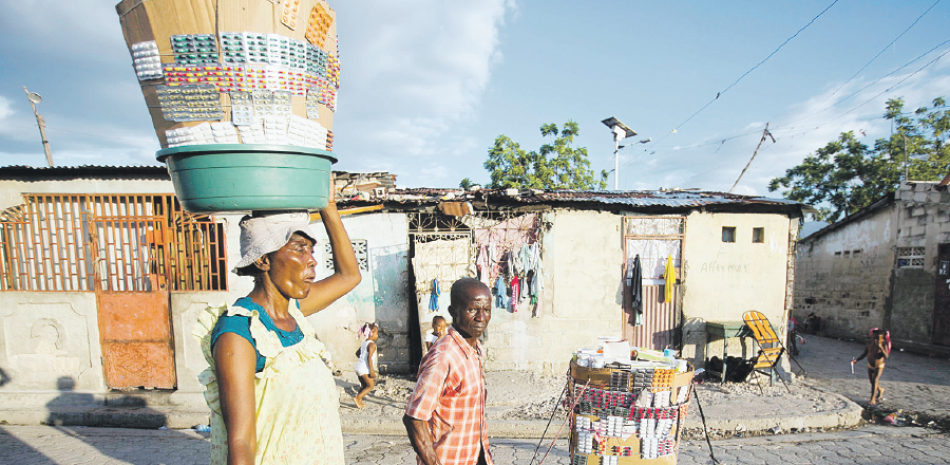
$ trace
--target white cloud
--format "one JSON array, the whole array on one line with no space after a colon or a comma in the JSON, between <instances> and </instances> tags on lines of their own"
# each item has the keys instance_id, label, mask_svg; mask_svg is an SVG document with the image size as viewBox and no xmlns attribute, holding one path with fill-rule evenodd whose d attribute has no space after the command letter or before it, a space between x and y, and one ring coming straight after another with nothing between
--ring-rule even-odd
<instances>
[{"instance_id":1,"label":"white cloud","mask_svg":"<svg viewBox=\"0 0 950 465\"><path fill-rule=\"evenodd\" d=\"M34 138L39 142L39 136L34 115L29 112L28 108L28 103L24 94L20 94L22 102L16 103L10 98L0 95L0 137L21 141ZM26 112L16 110L15 108L21 106L27 108Z\"/></svg>"},{"instance_id":2,"label":"white cloud","mask_svg":"<svg viewBox=\"0 0 950 465\"><path fill-rule=\"evenodd\" d=\"M1 131L7 119L13 116L14 112L10 100L0 94L0 129Z\"/></svg>"},{"instance_id":3,"label":"white cloud","mask_svg":"<svg viewBox=\"0 0 950 465\"><path fill-rule=\"evenodd\" d=\"M869 86L870 80L853 80L833 94L841 82L829 83L821 93L788 108L771 120L770 131L776 139L775 144L767 138L734 192L775 197L781 197L781 191L769 192L767 188L770 179L784 175L785 170L799 164L804 158L838 137L841 132L853 131L863 143L872 146L876 139L890 135L890 123L882 118L887 99L901 97L905 102L905 111L912 111L921 106L930 106L933 98L947 95L950 84L949 64L933 65L911 77L907 76L944 51L939 51L900 74L885 78ZM657 157L662 157L659 163L639 163L620 168L623 178L635 182L629 187L637 189L654 189L658 187L698 187L705 190L722 191L729 189L745 166L761 138L761 133L755 130L765 127L762 121L751 121L735 133L710 136L686 145L669 148L657 147ZM745 136L731 139L720 145L718 141L748 132ZM638 171L631 173L635 165Z\"/></svg>"},{"instance_id":4,"label":"white cloud","mask_svg":"<svg viewBox=\"0 0 950 465\"><path fill-rule=\"evenodd\" d=\"M119 59L128 59L127 55L116 55L115 51L125 49L118 15L115 10L116 0L0 0L0 27L9 38L16 37L22 42L17 47L41 54L51 60L69 59L76 60L111 61Z\"/></svg>"},{"instance_id":5,"label":"white cloud","mask_svg":"<svg viewBox=\"0 0 950 465\"><path fill-rule=\"evenodd\" d=\"M466 124L474 119L484 91L491 78L492 66L503 60L499 48L499 29L504 24L505 14L515 5L509 0L491 0L472 2L418 0L402 2L350 2L336 5L341 30L351 32L341 34L341 60L344 66L340 109L335 122L336 148L344 152L343 157L356 157L364 164L382 166L382 158L401 167L400 184L415 185L430 185L437 180L414 168L419 164L449 166L440 175L446 179L460 161L456 159L462 152L458 143L471 143Z\"/></svg>"},{"instance_id":6,"label":"white cloud","mask_svg":"<svg viewBox=\"0 0 950 465\"><path fill-rule=\"evenodd\" d=\"M400 174L400 184L421 185L438 182L454 185L464 175L458 166L471 164L462 157L477 144L469 131L492 73L492 67L502 62L499 33L507 14L518 14L514 0L487 0L472 2L445 0L413 0L398 2L358 0L330 3L338 12L342 66L340 106L334 126L340 168L353 170L386 169ZM43 111L56 163L138 164L154 163L153 152L158 148L130 63L113 0L0 0L0 50L4 64L19 63L17 70L5 78L30 83L51 99ZM42 155L32 115L10 95L0 101L0 142L4 147L0 164L16 164L35 148ZM418 167L445 167L423 175ZM68 81L49 77L73 73Z\"/></svg>"}]
</instances>

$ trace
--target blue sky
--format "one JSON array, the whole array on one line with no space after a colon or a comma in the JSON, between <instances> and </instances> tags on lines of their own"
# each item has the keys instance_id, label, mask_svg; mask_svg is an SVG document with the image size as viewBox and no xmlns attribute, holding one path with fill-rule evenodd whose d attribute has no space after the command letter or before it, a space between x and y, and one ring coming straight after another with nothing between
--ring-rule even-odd
<instances>
[{"instance_id":1,"label":"blue sky","mask_svg":"<svg viewBox=\"0 0 950 465\"><path fill-rule=\"evenodd\" d=\"M847 81L936 1L841 0L767 61L674 133L670 132L826 8L833 0L784 2L626 1L411 0L399 1L330 1L338 14L342 70L339 104L334 125L338 169L354 171L387 170L397 174L399 186L454 187L463 176L483 183L489 180L482 164L496 136L506 134L527 149L537 149L544 141L538 130L543 123L576 120L582 130L574 145L588 148L594 170L613 168L613 145L610 132L599 121L614 115L640 133L621 152L621 189L692 188L727 191L749 159L768 121L778 143L766 142L736 192L768 195L767 182L846 130L864 131L866 144L891 130L881 117L887 97L903 97L910 109L929 104L933 97L950 95L950 54L913 76L906 77L949 49L950 42L890 77L881 78L949 38L950 1L940 2L907 33L851 81ZM44 95L40 110L46 119L55 162L64 165L152 165L158 145L123 42L113 0L0 0L0 165L45 165L34 118L21 86Z\"/></svg>"}]
</instances>

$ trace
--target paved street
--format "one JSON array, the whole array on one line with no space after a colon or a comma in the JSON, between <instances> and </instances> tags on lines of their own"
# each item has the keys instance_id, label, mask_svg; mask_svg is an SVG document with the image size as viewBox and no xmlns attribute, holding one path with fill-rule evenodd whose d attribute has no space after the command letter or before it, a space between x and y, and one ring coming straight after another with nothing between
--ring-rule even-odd
<instances>
[{"instance_id":1,"label":"paved street","mask_svg":"<svg viewBox=\"0 0 950 465\"><path fill-rule=\"evenodd\" d=\"M880 405L885 412L900 409L906 412L918 412L926 417L950 423L950 361L945 358L923 356L895 350L887 362L881 380L881 386L887 390ZM806 335L807 344L800 346L801 353L798 360L808 372L807 382L826 388L847 397L863 406L867 404L870 389L865 362L858 363L855 368L855 374L851 374L849 361L861 354L864 344Z\"/></svg>"},{"instance_id":2,"label":"paved street","mask_svg":"<svg viewBox=\"0 0 950 465\"><path fill-rule=\"evenodd\" d=\"M22 427L1 426L0 431L0 464L32 465L65 464L128 464L139 465L158 464L175 465L206 464L208 460L208 442L203 436L191 431L87 428ZM925 464L950 464L950 442L947 437L898 437L876 434L881 431L899 434L901 429L884 430L878 427L863 430L824 435L781 436L714 442L716 457L724 464ZM347 464L414 464L414 456L405 437L387 436L347 435ZM530 464L537 441L493 439L493 452L498 464ZM705 443L693 442L683 445L679 457L679 464L711 464ZM545 463L565 465L569 464L566 441L559 441Z\"/></svg>"}]
</instances>

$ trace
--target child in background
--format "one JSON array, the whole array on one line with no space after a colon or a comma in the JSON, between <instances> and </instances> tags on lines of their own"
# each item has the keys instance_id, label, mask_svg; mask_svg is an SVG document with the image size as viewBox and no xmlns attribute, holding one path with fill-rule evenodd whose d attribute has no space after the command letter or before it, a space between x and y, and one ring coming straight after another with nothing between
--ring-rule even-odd
<instances>
[{"instance_id":1,"label":"child in background","mask_svg":"<svg viewBox=\"0 0 950 465\"><path fill-rule=\"evenodd\" d=\"M434 316L432 322L432 332L425 337L425 347L427 353L436 341L447 333L448 324L445 318L441 316Z\"/></svg>"},{"instance_id":2,"label":"child in background","mask_svg":"<svg viewBox=\"0 0 950 465\"><path fill-rule=\"evenodd\" d=\"M852 365L867 356L868 369L868 373L871 384L871 397L868 405L876 405L878 401L883 399L884 388L879 386L879 380L883 371L885 364L891 350L891 346L889 332L875 328L870 331L871 340L866 346L864 352L858 357L852 360Z\"/></svg>"},{"instance_id":3,"label":"child in background","mask_svg":"<svg viewBox=\"0 0 950 465\"><path fill-rule=\"evenodd\" d=\"M361 386L359 393L354 398L356 406L360 409L364 407L362 400L374 387L377 368L377 351L376 342L378 338L379 326L375 323L366 323L360 329L358 335L363 341L360 348L357 352L358 360L356 364L355 371L359 379Z\"/></svg>"}]
</instances>

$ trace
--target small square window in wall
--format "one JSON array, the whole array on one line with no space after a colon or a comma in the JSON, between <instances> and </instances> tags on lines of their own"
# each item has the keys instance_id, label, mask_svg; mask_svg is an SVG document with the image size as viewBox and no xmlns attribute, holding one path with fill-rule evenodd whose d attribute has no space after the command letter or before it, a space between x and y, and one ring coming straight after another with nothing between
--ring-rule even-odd
<instances>
[{"instance_id":1,"label":"small square window in wall","mask_svg":"<svg viewBox=\"0 0 950 465\"><path fill-rule=\"evenodd\" d=\"M732 243L736 242L736 227L722 227L722 242L727 242Z\"/></svg>"},{"instance_id":2,"label":"small square window in wall","mask_svg":"<svg viewBox=\"0 0 950 465\"><path fill-rule=\"evenodd\" d=\"M839 252L835 252L835 258L841 258L842 252L838 251Z\"/></svg>"},{"instance_id":3,"label":"small square window in wall","mask_svg":"<svg viewBox=\"0 0 950 465\"><path fill-rule=\"evenodd\" d=\"M850 258L850 254L851 252L846 250L846 251L843 252L843 258Z\"/></svg>"},{"instance_id":4,"label":"small square window in wall","mask_svg":"<svg viewBox=\"0 0 950 465\"><path fill-rule=\"evenodd\" d=\"M764 227L754 227L752 230L752 243L764 243Z\"/></svg>"},{"instance_id":5,"label":"small square window in wall","mask_svg":"<svg viewBox=\"0 0 950 465\"><path fill-rule=\"evenodd\" d=\"M925 247L899 247L897 250L897 268L923 268L924 266Z\"/></svg>"},{"instance_id":6,"label":"small square window in wall","mask_svg":"<svg viewBox=\"0 0 950 465\"><path fill-rule=\"evenodd\" d=\"M358 262L359 268L362 271L369 271L368 250L368 242L365 240L351 240L351 243ZM326 241L324 252L324 261L326 269L331 270L335 270L335 261L332 254L332 248L330 243Z\"/></svg>"}]
</instances>

